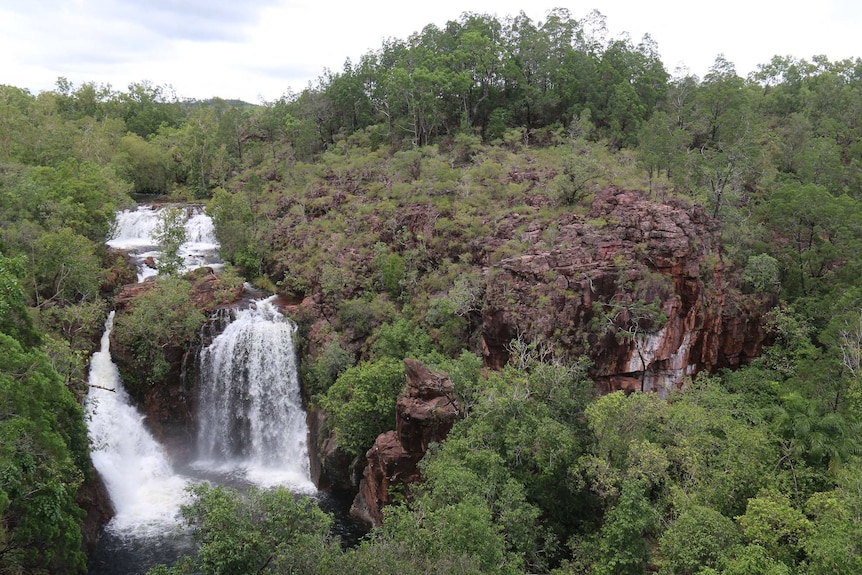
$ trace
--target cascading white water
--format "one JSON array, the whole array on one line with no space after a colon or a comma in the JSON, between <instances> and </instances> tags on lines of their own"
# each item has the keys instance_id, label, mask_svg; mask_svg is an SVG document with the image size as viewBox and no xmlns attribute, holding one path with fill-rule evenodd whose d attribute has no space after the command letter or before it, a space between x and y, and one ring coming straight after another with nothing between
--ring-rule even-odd
<instances>
[{"instance_id":1,"label":"cascading white water","mask_svg":"<svg viewBox=\"0 0 862 575\"><path fill-rule=\"evenodd\" d=\"M317 493L309 477L305 416L301 403L292 336L295 327L279 313L270 300L260 300L247 310L232 310L233 319L200 355L199 439L201 460L190 468L179 462L188 479L176 473L164 451L144 426L144 416L133 406L110 356L109 341L114 312L108 318L100 352L93 355L90 370L90 389L86 403L93 462L105 483L117 512L90 563L90 572L97 575L141 573L158 562L170 562L191 549L190 537L176 537L179 507L188 501L185 488L191 481L211 481L241 486L249 482L263 487L282 483L295 492ZM158 273L145 263L149 256L158 262L159 250L152 236L159 218L160 209L142 205L137 210L120 212L109 246L129 252L138 264L140 282ZM221 267L212 221L199 206L185 207L187 240L181 248L186 272L199 266Z\"/></svg>"},{"instance_id":2,"label":"cascading white water","mask_svg":"<svg viewBox=\"0 0 862 575\"><path fill-rule=\"evenodd\" d=\"M248 310L236 310L234 320L200 354L199 430L198 435L199 467L223 472L232 470L244 473L245 479L259 485L285 484L295 491L313 492L315 488L310 480L307 441L308 430L302 405L293 344L294 325L284 318L273 304L273 297L255 302Z\"/></svg>"},{"instance_id":3,"label":"cascading white water","mask_svg":"<svg viewBox=\"0 0 862 575\"><path fill-rule=\"evenodd\" d=\"M187 501L185 489L187 481L174 473L163 449L144 426L144 417L131 403L122 383L116 366L112 361L109 348L114 312L111 312L106 322L100 350L94 354L91 361L89 379L90 387L86 401L89 435L92 446L92 461L105 483L117 513L107 528L117 533L149 536L163 534L174 529L177 524L179 507Z\"/></svg>"},{"instance_id":4,"label":"cascading white water","mask_svg":"<svg viewBox=\"0 0 862 575\"><path fill-rule=\"evenodd\" d=\"M157 270L146 263L149 257L157 263L159 258L158 243L153 237L163 210L171 206L155 208L147 205L143 205L134 210L124 210L117 214L112 236L106 243L110 247L127 251L135 259L138 269L138 278L140 282L157 274ZM215 236L212 219L206 215L201 206L185 206L186 220L184 225L187 239L180 249L180 255L183 259L183 272L204 266L220 268L222 264L218 252L219 244Z\"/></svg>"}]
</instances>

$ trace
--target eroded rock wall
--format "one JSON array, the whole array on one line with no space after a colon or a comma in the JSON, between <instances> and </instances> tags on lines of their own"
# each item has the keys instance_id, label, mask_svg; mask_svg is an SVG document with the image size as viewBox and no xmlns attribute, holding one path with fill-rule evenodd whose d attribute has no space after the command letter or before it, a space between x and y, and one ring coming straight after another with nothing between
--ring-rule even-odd
<instances>
[{"instance_id":1,"label":"eroded rock wall","mask_svg":"<svg viewBox=\"0 0 862 575\"><path fill-rule=\"evenodd\" d=\"M592 374L605 390L625 389L664 390L677 385L687 376L724 367L735 367L759 355L765 335L761 319L773 303L761 297L742 295L729 277L720 250L718 225L701 208L678 200L662 204L650 201L644 193L613 188L598 193L587 217L565 214L549 225L529 227L521 233L527 243L537 245L487 268L487 287L482 315L482 344L487 364L498 369L508 360L507 347L515 337L540 338L571 355L589 354L593 361ZM516 218L508 227L517 227Z\"/></svg>"}]
</instances>

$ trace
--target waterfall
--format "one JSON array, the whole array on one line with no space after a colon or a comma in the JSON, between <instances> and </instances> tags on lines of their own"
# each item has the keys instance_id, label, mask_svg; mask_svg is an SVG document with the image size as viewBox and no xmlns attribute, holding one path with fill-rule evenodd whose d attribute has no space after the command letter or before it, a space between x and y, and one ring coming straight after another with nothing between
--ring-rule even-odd
<instances>
[{"instance_id":1,"label":"waterfall","mask_svg":"<svg viewBox=\"0 0 862 575\"><path fill-rule=\"evenodd\" d=\"M183 476L175 472L164 450L144 426L144 417L134 406L123 386L108 347L114 312L107 319L100 349L91 359L86 411L93 463L106 485L117 513L100 540L89 567L93 575L141 574L158 562L170 563L194 548L189 533L178 535L179 507L190 500L185 489L191 482L210 481L242 488L250 483L265 487L281 483L296 492L317 493L310 479L305 416L301 402L293 343L294 326L277 311L271 300L257 300L248 310L221 310L222 322L211 322L204 340L212 342L200 352L198 452L201 458L196 462L178 461ZM139 282L158 274L148 263L159 260L158 243L152 238L162 207L143 206L118 213L109 247L128 252L137 264ZM180 249L186 271L202 266L221 268L212 222L200 206L185 207L187 240Z\"/></svg>"},{"instance_id":2,"label":"waterfall","mask_svg":"<svg viewBox=\"0 0 862 575\"><path fill-rule=\"evenodd\" d=\"M109 348L114 311L107 318L100 349L91 359L89 379L90 387L86 401L89 437L92 445L91 459L105 483L117 513L109 525L109 530L139 536L159 535L172 530L178 523L177 513L181 504L186 502L186 481L174 473L164 451L143 424L144 416L133 406L127 393L124 389L116 366L112 361Z\"/></svg>"},{"instance_id":3,"label":"waterfall","mask_svg":"<svg viewBox=\"0 0 862 575\"><path fill-rule=\"evenodd\" d=\"M156 275L157 271L147 263L159 260L158 242L153 237L163 210L172 206L155 207L141 204L136 210L123 210L117 214L112 236L106 243L111 248L127 251L134 259L138 268L138 278L140 282ZM204 266L220 268L222 264L218 252L219 245L215 235L212 219L206 215L201 205L181 206L186 214L185 228L187 239L180 249L180 255L183 259L183 271L189 271Z\"/></svg>"},{"instance_id":4,"label":"waterfall","mask_svg":"<svg viewBox=\"0 0 862 575\"><path fill-rule=\"evenodd\" d=\"M310 480L307 444L307 426L301 399L293 341L294 325L283 317L274 305L272 297L254 302L249 309L233 311L235 317L200 355L200 377L198 449L199 460L195 466L210 470L242 474L247 481L263 486L285 484L295 491L313 492L315 488Z\"/></svg>"}]
</instances>

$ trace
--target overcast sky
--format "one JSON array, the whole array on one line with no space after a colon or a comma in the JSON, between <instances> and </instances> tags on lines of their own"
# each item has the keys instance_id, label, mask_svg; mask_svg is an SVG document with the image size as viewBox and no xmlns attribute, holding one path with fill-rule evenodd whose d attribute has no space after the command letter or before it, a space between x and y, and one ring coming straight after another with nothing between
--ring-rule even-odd
<instances>
[{"instance_id":1,"label":"overcast sky","mask_svg":"<svg viewBox=\"0 0 862 575\"><path fill-rule=\"evenodd\" d=\"M543 21L549 9L563 6L578 20L596 8L606 17L611 38L627 31L636 44L646 32L656 41L665 66L671 74L680 64L702 77L721 52L743 77L776 54L807 58L823 53L831 60L862 56L862 2L858 0L725 0L721 2L697 2L690 0L594 0L590 2L530 0L434 0L411 2L390 0L342 1L312 0L0 0L0 83L30 89L33 93L54 88L57 77L64 76L76 85L91 81L125 91L131 82L147 80L159 85L171 84L179 97L203 99L214 96L257 102L274 100L289 91L300 92L326 68L339 71L347 57L356 62L363 53L379 48L384 38L405 38L431 23L441 26L467 12L497 15L500 19L523 12L535 22Z\"/></svg>"}]
</instances>

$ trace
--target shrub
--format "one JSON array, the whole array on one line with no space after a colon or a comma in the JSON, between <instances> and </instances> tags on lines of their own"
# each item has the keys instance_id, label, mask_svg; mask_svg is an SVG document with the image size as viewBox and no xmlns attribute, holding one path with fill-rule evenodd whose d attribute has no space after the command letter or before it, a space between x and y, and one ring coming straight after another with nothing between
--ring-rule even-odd
<instances>
[{"instance_id":1,"label":"shrub","mask_svg":"<svg viewBox=\"0 0 862 575\"><path fill-rule=\"evenodd\" d=\"M358 455L372 445L379 434L394 428L395 422L395 405L398 397L404 386L405 370L402 362L389 357L385 357L376 361L363 363L349 368L340 374L323 398L322 407L330 413L340 447L350 452Z\"/></svg>"}]
</instances>

